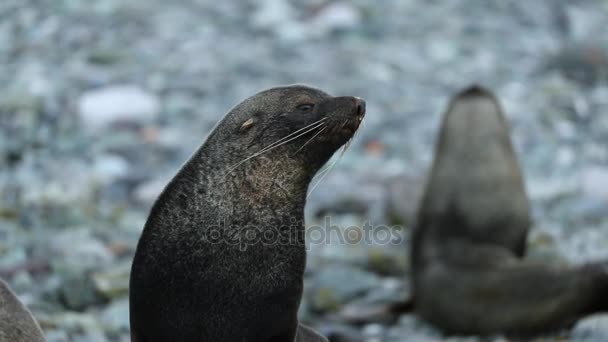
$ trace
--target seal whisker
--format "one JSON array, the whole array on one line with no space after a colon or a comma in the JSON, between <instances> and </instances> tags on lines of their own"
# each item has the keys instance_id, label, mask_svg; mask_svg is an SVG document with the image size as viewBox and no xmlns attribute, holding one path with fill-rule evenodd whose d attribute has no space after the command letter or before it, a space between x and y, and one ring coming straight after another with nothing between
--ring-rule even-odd
<instances>
[{"instance_id":1,"label":"seal whisker","mask_svg":"<svg viewBox=\"0 0 608 342\"><path fill-rule=\"evenodd\" d=\"M284 140L289 138L294 135L313 126L316 128L323 125L314 126L322 122L328 119L325 117L323 118L303 127L303 128L297 130L274 142L271 144L263 148L260 152L272 147L276 144L280 143Z\"/></svg>"},{"instance_id":2,"label":"seal whisker","mask_svg":"<svg viewBox=\"0 0 608 342\"><path fill-rule=\"evenodd\" d=\"M318 128L323 126L324 123L320 123L314 127L308 129L295 137L291 139L285 140L286 138L290 138L295 134L301 130L298 131L294 133L292 133L285 137L269 145L258 152L255 153L258 154L264 153L274 148L284 144L293 140L294 139L313 131Z\"/></svg>"},{"instance_id":3,"label":"seal whisker","mask_svg":"<svg viewBox=\"0 0 608 342\"><path fill-rule=\"evenodd\" d=\"M300 137L320 127L325 123L319 122L317 126L310 128L294 137L292 137L286 141L276 142L270 145L258 152L257 152L241 161L228 168L225 175L222 179L228 174L244 163L260 155L270 151L274 149ZM289 134L287 137L291 136L296 133ZM285 139L284 137L278 141ZM298 130L301 131L302 129Z\"/></svg>"},{"instance_id":4,"label":"seal whisker","mask_svg":"<svg viewBox=\"0 0 608 342\"><path fill-rule=\"evenodd\" d=\"M329 167L328 167L318 173L318 177L314 185L310 187L307 197L308 198L317 187L330 172L337 163L339 159L338 157Z\"/></svg>"},{"instance_id":5,"label":"seal whisker","mask_svg":"<svg viewBox=\"0 0 608 342\"><path fill-rule=\"evenodd\" d=\"M344 120L340 127L340 129L343 129L345 127L348 122L348 120Z\"/></svg>"},{"instance_id":6,"label":"seal whisker","mask_svg":"<svg viewBox=\"0 0 608 342\"><path fill-rule=\"evenodd\" d=\"M362 124L363 126L363 121L361 121L358 128L357 128L350 139L345 143L343 152L342 153L346 152L346 151L350 146L352 142L355 138L359 132L361 128Z\"/></svg>"},{"instance_id":7,"label":"seal whisker","mask_svg":"<svg viewBox=\"0 0 608 342\"><path fill-rule=\"evenodd\" d=\"M325 116L324 118L323 118L303 127L289 134L266 146L256 153L259 153L271 148L275 145L279 143L304 130L306 130L312 126L315 126L320 123L327 119Z\"/></svg>"},{"instance_id":8,"label":"seal whisker","mask_svg":"<svg viewBox=\"0 0 608 342\"><path fill-rule=\"evenodd\" d=\"M315 134L297 150L294 154L294 155L298 153L300 151L306 146L315 138L320 134L327 129L327 127L326 125L323 127Z\"/></svg>"},{"instance_id":9,"label":"seal whisker","mask_svg":"<svg viewBox=\"0 0 608 342\"><path fill-rule=\"evenodd\" d=\"M308 191L307 199L310 195L322 181L333 169L341 159L344 154L345 150L343 147L342 150L339 156L334 160L330 166L323 170L318 173L320 176L317 182L311 187L309 193Z\"/></svg>"},{"instance_id":10,"label":"seal whisker","mask_svg":"<svg viewBox=\"0 0 608 342\"><path fill-rule=\"evenodd\" d=\"M301 133L294 137L290 137L295 133L293 133L287 136L292 138L288 139L289 140L281 141L285 139L286 138L283 138L269 145L261 150L246 158L242 161L238 163L231 167L232 170L244 162L269 151L280 146L285 144L301 136L313 131L318 128L322 126L322 124L317 125L317 126L310 128L304 132Z\"/></svg>"},{"instance_id":11,"label":"seal whisker","mask_svg":"<svg viewBox=\"0 0 608 342\"><path fill-rule=\"evenodd\" d=\"M271 148L276 147L274 146L281 143L285 140L299 133L304 130L308 130L306 131L309 132L321 126L323 126L319 124L324 122L327 118L325 117L308 125L291 133L280 139L274 142L263 148L259 152L255 152L258 153L266 151ZM316 126L312 129L311 126Z\"/></svg>"},{"instance_id":12,"label":"seal whisker","mask_svg":"<svg viewBox=\"0 0 608 342\"><path fill-rule=\"evenodd\" d=\"M353 140L354 135L353 137L350 138L352 139L350 139L345 143L344 148L342 152L343 155L350 146Z\"/></svg>"}]
</instances>

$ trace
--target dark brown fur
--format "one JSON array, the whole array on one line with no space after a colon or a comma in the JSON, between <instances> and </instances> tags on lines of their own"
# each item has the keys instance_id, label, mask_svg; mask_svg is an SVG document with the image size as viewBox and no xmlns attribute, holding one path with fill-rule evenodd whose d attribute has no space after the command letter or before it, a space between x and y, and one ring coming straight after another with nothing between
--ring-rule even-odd
<instances>
[{"instance_id":1,"label":"dark brown fur","mask_svg":"<svg viewBox=\"0 0 608 342\"><path fill-rule=\"evenodd\" d=\"M364 112L364 101L353 97L333 97L317 89L301 86L272 88L248 98L230 111L168 185L154 204L138 245L131 274L130 295L132 339L140 342L169 341L294 341L298 327L297 311L301 297L305 257L303 213L309 182L322 165L344 144L352 137ZM291 133L324 118L327 123L324 131L302 148L321 128L241 164L245 159ZM308 328L301 335L311 336Z\"/></svg>"},{"instance_id":2,"label":"dark brown fur","mask_svg":"<svg viewBox=\"0 0 608 342\"><path fill-rule=\"evenodd\" d=\"M506 333L521 335L535 334L567 327L581 317L608 307L604 293L608 290L608 277L604 265L596 264L579 267L561 267L536 264L522 260L530 218L528 201L519 166L510 141L508 124L496 99L491 93L478 87L472 87L455 97L444 117L433 166L418 216L412 246L412 266L414 282L415 312L448 333L463 334L485 334Z\"/></svg>"}]
</instances>

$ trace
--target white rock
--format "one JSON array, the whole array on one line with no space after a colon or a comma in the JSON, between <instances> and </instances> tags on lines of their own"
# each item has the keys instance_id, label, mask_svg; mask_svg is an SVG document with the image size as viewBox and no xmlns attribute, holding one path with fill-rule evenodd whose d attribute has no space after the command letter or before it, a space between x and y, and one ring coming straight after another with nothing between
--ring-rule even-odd
<instances>
[{"instance_id":1,"label":"white rock","mask_svg":"<svg viewBox=\"0 0 608 342\"><path fill-rule=\"evenodd\" d=\"M604 341L608 340L608 315L604 314L598 314L593 316L586 318L578 322L574 327L571 333L571 337L572 341Z\"/></svg>"},{"instance_id":2,"label":"white rock","mask_svg":"<svg viewBox=\"0 0 608 342\"><path fill-rule=\"evenodd\" d=\"M306 25L298 21L295 8L288 1L282 0L265 0L259 2L259 5L251 17L252 26L262 29L269 30L283 41L302 41L309 37L310 33L310 28Z\"/></svg>"},{"instance_id":3,"label":"white rock","mask_svg":"<svg viewBox=\"0 0 608 342\"><path fill-rule=\"evenodd\" d=\"M363 333L367 338L376 337L381 337L384 331L384 327L382 325L378 324L367 324L367 325L363 327Z\"/></svg>"},{"instance_id":4,"label":"white rock","mask_svg":"<svg viewBox=\"0 0 608 342\"><path fill-rule=\"evenodd\" d=\"M573 123L568 121L563 120L558 122L557 122L555 126L555 130L559 136L560 138L567 139L571 139L576 137L577 133L577 129Z\"/></svg>"},{"instance_id":5,"label":"white rock","mask_svg":"<svg viewBox=\"0 0 608 342\"><path fill-rule=\"evenodd\" d=\"M608 169L599 167L592 167L585 170L581 173L581 184L583 192L587 195L594 197L603 199L608 200Z\"/></svg>"},{"instance_id":6,"label":"white rock","mask_svg":"<svg viewBox=\"0 0 608 342\"><path fill-rule=\"evenodd\" d=\"M132 85L115 85L87 92L83 94L79 100L78 109L81 120L87 129L96 130L107 128L119 122L126 122L141 123L150 122L154 120L159 110L159 101L155 96L136 86Z\"/></svg>"},{"instance_id":7,"label":"white rock","mask_svg":"<svg viewBox=\"0 0 608 342\"><path fill-rule=\"evenodd\" d=\"M359 10L347 2L336 2L327 6L315 17L313 25L326 33L334 30L347 29L351 29L359 25L361 21L361 14Z\"/></svg>"},{"instance_id":8,"label":"white rock","mask_svg":"<svg viewBox=\"0 0 608 342\"><path fill-rule=\"evenodd\" d=\"M124 298L114 302L108 305L104 310L101 315L101 319L103 323L114 331L122 331L120 330L128 331L129 327L129 303L128 299Z\"/></svg>"},{"instance_id":9,"label":"white rock","mask_svg":"<svg viewBox=\"0 0 608 342\"><path fill-rule=\"evenodd\" d=\"M101 182L102 184L106 184L110 183L118 178L123 177L127 175L130 167L128 162L122 157L117 155L111 154L105 154L99 156L95 158L94 165L94 175L97 181Z\"/></svg>"},{"instance_id":10,"label":"white rock","mask_svg":"<svg viewBox=\"0 0 608 342\"><path fill-rule=\"evenodd\" d=\"M83 229L70 229L54 235L49 242L51 253L61 258L66 265L70 266L71 269L77 269L98 268L102 265L110 264L115 260L114 256L101 240L92 235L91 231Z\"/></svg>"},{"instance_id":11,"label":"white rock","mask_svg":"<svg viewBox=\"0 0 608 342\"><path fill-rule=\"evenodd\" d=\"M568 147L560 147L558 151L557 152L556 159L556 163L561 166L565 167L569 167L573 165L576 161L577 156L575 151L572 148Z\"/></svg>"},{"instance_id":12,"label":"white rock","mask_svg":"<svg viewBox=\"0 0 608 342\"><path fill-rule=\"evenodd\" d=\"M447 40L431 40L426 43L427 53L432 60L438 63L447 63L457 57L458 52L455 44L452 43L446 39Z\"/></svg>"},{"instance_id":13,"label":"white rock","mask_svg":"<svg viewBox=\"0 0 608 342\"><path fill-rule=\"evenodd\" d=\"M556 177L534 178L530 177L530 179L526 181L528 194L532 200L547 200L566 195L578 193L579 185L576 178L572 177L568 178Z\"/></svg>"},{"instance_id":14,"label":"white rock","mask_svg":"<svg viewBox=\"0 0 608 342\"><path fill-rule=\"evenodd\" d=\"M144 183L136 187L133 194L135 200L140 203L149 205L153 203L163 190L166 186L170 179L169 177L162 177L164 178L152 180Z\"/></svg>"},{"instance_id":15,"label":"white rock","mask_svg":"<svg viewBox=\"0 0 608 342\"><path fill-rule=\"evenodd\" d=\"M284 0L266 0L260 2L259 6L252 15L252 22L255 27L266 29L273 29L277 26L280 26L293 20L294 10L290 3Z\"/></svg>"},{"instance_id":16,"label":"white rock","mask_svg":"<svg viewBox=\"0 0 608 342\"><path fill-rule=\"evenodd\" d=\"M593 37L595 32L603 25L605 19L604 16L603 11L592 11L586 10L578 6L567 6L567 10L566 12L570 29L570 35L576 40L584 40L589 37Z\"/></svg>"}]
</instances>

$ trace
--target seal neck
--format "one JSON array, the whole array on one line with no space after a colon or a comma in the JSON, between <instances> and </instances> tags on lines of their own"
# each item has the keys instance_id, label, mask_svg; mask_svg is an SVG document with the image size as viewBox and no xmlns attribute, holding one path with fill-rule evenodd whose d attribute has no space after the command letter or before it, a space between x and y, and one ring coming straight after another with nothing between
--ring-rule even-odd
<instances>
[{"instance_id":1,"label":"seal neck","mask_svg":"<svg viewBox=\"0 0 608 342\"><path fill-rule=\"evenodd\" d=\"M272 208L283 208L287 210L303 210L309 183L319 167L311 163L305 164L298 160L283 156L278 160L271 155L253 158L239 165L239 160L233 157L228 163L226 160L218 161L203 150L199 150L184 167L181 172L187 180L189 191L196 192L199 201L222 203L221 207L225 207L230 201L235 206L235 210L246 210L253 206Z\"/></svg>"}]
</instances>

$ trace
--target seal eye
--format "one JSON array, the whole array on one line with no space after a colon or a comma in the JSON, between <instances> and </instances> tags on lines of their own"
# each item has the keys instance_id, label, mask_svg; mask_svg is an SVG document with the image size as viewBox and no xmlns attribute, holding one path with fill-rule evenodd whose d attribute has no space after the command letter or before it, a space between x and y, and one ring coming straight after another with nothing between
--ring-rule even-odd
<instances>
[{"instance_id":1,"label":"seal eye","mask_svg":"<svg viewBox=\"0 0 608 342\"><path fill-rule=\"evenodd\" d=\"M313 107L314 109L314 104L302 104L297 107L297 109L301 112L306 113L312 111Z\"/></svg>"}]
</instances>

